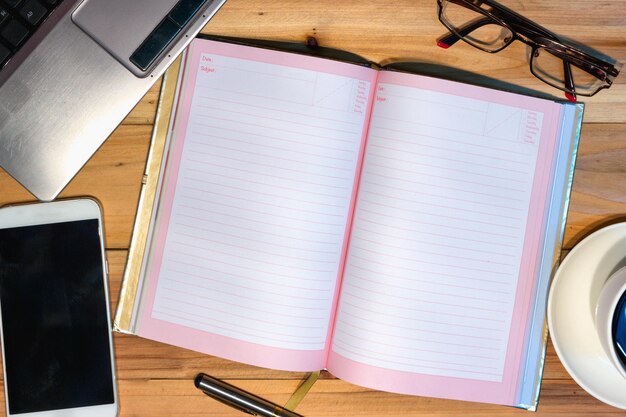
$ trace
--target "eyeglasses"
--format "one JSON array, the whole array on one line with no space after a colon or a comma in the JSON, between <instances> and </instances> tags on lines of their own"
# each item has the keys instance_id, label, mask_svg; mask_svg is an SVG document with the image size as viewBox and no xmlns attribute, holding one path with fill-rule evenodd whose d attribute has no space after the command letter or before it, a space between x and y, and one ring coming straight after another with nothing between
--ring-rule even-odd
<instances>
[{"instance_id":1,"label":"eyeglasses","mask_svg":"<svg viewBox=\"0 0 626 417\"><path fill-rule=\"evenodd\" d=\"M609 88L621 69L621 64L607 61L592 55L569 43L565 42L552 32L492 0L438 0L438 14L440 22L449 29L449 33L438 39L437 45L446 49L453 45L460 39L481 50L492 53L501 51L515 40L519 40L531 47L530 64L530 72L544 82L565 92L565 96L574 103L577 95L592 96L602 89Z\"/></svg>"}]
</instances>

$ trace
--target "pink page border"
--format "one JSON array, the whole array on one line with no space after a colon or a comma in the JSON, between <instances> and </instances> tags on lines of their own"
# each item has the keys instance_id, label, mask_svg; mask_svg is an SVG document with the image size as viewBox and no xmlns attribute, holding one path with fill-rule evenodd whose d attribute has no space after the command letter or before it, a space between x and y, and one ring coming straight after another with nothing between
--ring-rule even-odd
<instances>
[{"instance_id":1,"label":"pink page border","mask_svg":"<svg viewBox=\"0 0 626 417\"><path fill-rule=\"evenodd\" d=\"M520 277L533 277L533 281L519 279L505 362L502 382L492 382L450 377L445 377L388 370L359 363L332 352L329 357L329 371L339 377L371 388L399 393L512 405L516 405L520 382L520 370L528 325L527 320L514 320L520 317L528 318L531 299L536 278L535 274L539 249L539 242L544 233L542 229L545 219L546 195L550 182L554 153L556 148L558 123L561 116L561 108L559 104L551 101L454 82L428 77L392 72L383 72L379 78L379 83L387 83L436 91L474 99L486 100L495 103L519 107L544 114L537 164L538 170L533 182L526 233L519 274Z\"/></svg>"},{"instance_id":2,"label":"pink page border","mask_svg":"<svg viewBox=\"0 0 626 417\"><path fill-rule=\"evenodd\" d=\"M209 354L258 366L281 370L300 371L309 371L318 370L324 367L327 349L312 351L302 351L270 347L213 334L152 318L151 314L154 304L160 269L163 261L163 253L173 206L175 191L189 119L197 76L197 71L192 71L199 67L202 54L213 54L335 74L371 82L374 91L374 81L378 74L370 68L341 62L282 52L206 40L196 40L191 43L188 53L188 61L186 77L183 81L177 117L177 124L173 134L174 144L169 156L167 168L171 175L165 176L164 193L161 200L159 221L155 228L157 232L154 238L155 248L148 265L147 287L140 316L138 335L151 339ZM364 142L359 153L362 159ZM337 285L335 300L337 299L339 285ZM354 205L354 192L351 204L352 209ZM357 168L360 173L361 159ZM346 228L346 236L349 230L349 223Z\"/></svg>"}]
</instances>

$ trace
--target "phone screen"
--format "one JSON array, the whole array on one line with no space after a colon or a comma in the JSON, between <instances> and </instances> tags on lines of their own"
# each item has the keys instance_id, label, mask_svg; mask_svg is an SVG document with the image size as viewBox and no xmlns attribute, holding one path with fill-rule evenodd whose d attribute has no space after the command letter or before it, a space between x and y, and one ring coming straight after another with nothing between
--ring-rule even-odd
<instances>
[{"instance_id":1,"label":"phone screen","mask_svg":"<svg viewBox=\"0 0 626 417\"><path fill-rule=\"evenodd\" d=\"M114 403L114 393L106 300L103 278L103 266L98 219L0 229L0 299L5 357L6 386L10 413L14 414L108 404Z\"/></svg>"}]
</instances>

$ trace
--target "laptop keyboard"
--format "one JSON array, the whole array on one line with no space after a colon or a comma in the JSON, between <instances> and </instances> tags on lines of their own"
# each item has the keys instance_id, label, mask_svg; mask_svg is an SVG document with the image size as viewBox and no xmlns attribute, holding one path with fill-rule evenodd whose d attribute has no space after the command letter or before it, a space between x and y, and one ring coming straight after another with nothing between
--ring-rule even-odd
<instances>
[{"instance_id":1,"label":"laptop keyboard","mask_svg":"<svg viewBox=\"0 0 626 417\"><path fill-rule=\"evenodd\" d=\"M23 46L25 42L40 25L45 19L63 0L0 0L0 70L4 66L13 55Z\"/></svg>"}]
</instances>

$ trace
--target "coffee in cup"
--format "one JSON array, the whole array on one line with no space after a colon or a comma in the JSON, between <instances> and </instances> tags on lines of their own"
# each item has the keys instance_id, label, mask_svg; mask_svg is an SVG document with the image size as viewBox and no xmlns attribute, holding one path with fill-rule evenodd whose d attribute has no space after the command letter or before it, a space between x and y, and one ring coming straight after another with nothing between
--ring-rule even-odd
<instances>
[{"instance_id":1,"label":"coffee in cup","mask_svg":"<svg viewBox=\"0 0 626 417\"><path fill-rule=\"evenodd\" d=\"M623 366L626 367L626 292L624 292L618 302L613 318L612 334L613 336L613 346Z\"/></svg>"}]
</instances>

